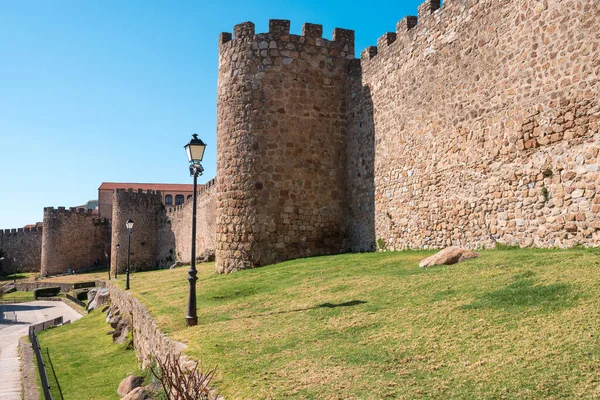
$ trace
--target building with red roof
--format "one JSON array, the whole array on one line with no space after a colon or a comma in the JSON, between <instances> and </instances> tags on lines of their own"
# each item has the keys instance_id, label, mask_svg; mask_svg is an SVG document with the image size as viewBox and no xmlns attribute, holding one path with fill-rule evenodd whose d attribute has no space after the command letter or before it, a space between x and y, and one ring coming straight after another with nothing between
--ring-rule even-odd
<instances>
[{"instance_id":1,"label":"building with red roof","mask_svg":"<svg viewBox=\"0 0 600 400\"><path fill-rule=\"evenodd\" d=\"M162 199L165 206L171 206L183 204L193 196L193 184L173 184L151 183L132 183L110 182L103 182L98 189L98 208L100 217L112 219L112 208L113 194L116 189L123 189L127 190L131 189L135 191L141 190L145 192L149 190L161 192ZM202 185L198 185L198 189L202 189Z\"/></svg>"}]
</instances>

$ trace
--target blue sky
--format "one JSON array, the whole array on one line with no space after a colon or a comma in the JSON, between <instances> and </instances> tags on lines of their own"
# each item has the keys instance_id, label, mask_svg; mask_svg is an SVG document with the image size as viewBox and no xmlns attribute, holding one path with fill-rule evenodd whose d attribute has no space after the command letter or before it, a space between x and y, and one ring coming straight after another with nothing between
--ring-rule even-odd
<instances>
[{"instance_id":1,"label":"blue sky","mask_svg":"<svg viewBox=\"0 0 600 400\"><path fill-rule=\"evenodd\" d=\"M269 18L290 19L292 33L299 34L305 21L324 25L324 37L330 39L334 27L356 30L356 55L367 46L376 44L377 38L387 31L394 31L396 22L406 15L416 15L419 1L374 4L370 2L326 1L268 1L256 2L232 0L224 2L174 1L58 0L54 1L0 0L0 153L3 167L0 174L0 228L15 228L41 220L44 206L75 206L97 198L97 189L102 181L175 183L191 183L183 146L195 131L208 145L204 163L205 173L200 182L214 178L216 166L216 119L217 41L220 31L232 32L234 24L250 20L255 23L257 32L267 32Z\"/></svg>"}]
</instances>

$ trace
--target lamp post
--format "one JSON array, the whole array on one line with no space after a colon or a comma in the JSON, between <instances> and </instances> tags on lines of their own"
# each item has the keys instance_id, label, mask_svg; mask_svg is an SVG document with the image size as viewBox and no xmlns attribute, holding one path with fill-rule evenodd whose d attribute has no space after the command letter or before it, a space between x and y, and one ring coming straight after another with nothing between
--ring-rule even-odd
<instances>
[{"instance_id":1,"label":"lamp post","mask_svg":"<svg viewBox=\"0 0 600 400\"><path fill-rule=\"evenodd\" d=\"M130 288L130 239L133 226L133 221L130 217L126 223L126 227L128 231L128 250L127 259L126 280L126 285L125 290L129 290Z\"/></svg>"},{"instance_id":2,"label":"lamp post","mask_svg":"<svg viewBox=\"0 0 600 400\"><path fill-rule=\"evenodd\" d=\"M120 245L121 244L117 243L116 248L116 256L115 273L115 279L117 279L118 273L119 259L118 261L119 255Z\"/></svg>"},{"instance_id":3,"label":"lamp post","mask_svg":"<svg viewBox=\"0 0 600 400\"><path fill-rule=\"evenodd\" d=\"M188 158L190 175L193 176L193 198L192 221L192 230L191 259L190 268L188 272L189 292L188 307L186 319L186 326L193 326L198 324L196 301L196 291L197 271L195 267L196 249L196 216L197 194L197 177L203 173L203 168L200 163L202 161L206 145L203 141L199 139L197 134L192 134L193 138L188 144L184 146Z\"/></svg>"}]
</instances>

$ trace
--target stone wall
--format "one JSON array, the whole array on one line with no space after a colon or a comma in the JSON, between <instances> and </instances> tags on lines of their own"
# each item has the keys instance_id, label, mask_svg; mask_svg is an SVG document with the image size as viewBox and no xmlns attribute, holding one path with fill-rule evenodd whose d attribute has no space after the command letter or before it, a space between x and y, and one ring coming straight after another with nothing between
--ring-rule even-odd
<instances>
[{"instance_id":1,"label":"stone wall","mask_svg":"<svg viewBox=\"0 0 600 400\"><path fill-rule=\"evenodd\" d=\"M0 262L0 273L9 274L13 273L15 270L19 272L36 272L40 271L41 261L42 235L42 227L30 228L8 229L0 230L0 247L4 252L5 259Z\"/></svg>"},{"instance_id":2,"label":"stone wall","mask_svg":"<svg viewBox=\"0 0 600 400\"><path fill-rule=\"evenodd\" d=\"M116 268L120 274L125 272L127 264L127 256L129 236L126 227L126 221L132 219L134 223L130 239L130 270L135 271L145 270L169 265L169 255L173 253L175 241L171 230L168 226L168 220L160 191L138 191L118 189L114 192L113 204L111 252L111 274L114 275ZM120 249L117 253L116 245L120 244Z\"/></svg>"},{"instance_id":3,"label":"stone wall","mask_svg":"<svg viewBox=\"0 0 600 400\"><path fill-rule=\"evenodd\" d=\"M73 208L68 210L63 207L56 209L47 206L44 210L41 257L41 276L48 276L68 272L69 267L76 270L91 267L98 259L100 263L105 263L105 251L109 252L110 238L110 227L107 219L100 219L92 215L92 210L77 209Z\"/></svg>"},{"instance_id":4,"label":"stone wall","mask_svg":"<svg viewBox=\"0 0 600 400\"><path fill-rule=\"evenodd\" d=\"M197 258L204 258L209 254L214 254L215 249L216 229L216 185L215 178L205 184L198 192L197 201L196 242L196 252ZM192 207L193 203L191 199L183 205L170 208L167 209L167 215L170 221L170 227L173 233L175 240L175 260L179 262L189 263L191 259Z\"/></svg>"},{"instance_id":5,"label":"stone wall","mask_svg":"<svg viewBox=\"0 0 600 400\"><path fill-rule=\"evenodd\" d=\"M381 36L377 46L364 50L355 80L348 83L349 143L348 195L349 215L361 221L350 223L349 237L375 237L380 244L391 249L444 247L452 244L471 247L492 246L496 241L525 246L570 246L580 243L600 245L600 198L596 196L600 183L598 168L600 141L600 3L595 0L496 1L448 0L441 9L438 1L428 1L419 7L418 17L406 17L398 23L396 31ZM368 187L371 162L374 174L374 235L362 233L370 224L369 194L361 195L362 187ZM371 160L361 141L370 142L374 139L374 154ZM350 240L355 249L367 246L360 240Z\"/></svg>"},{"instance_id":6,"label":"stone wall","mask_svg":"<svg viewBox=\"0 0 600 400\"><path fill-rule=\"evenodd\" d=\"M219 74L217 105L218 180L216 242L217 271L226 272L265 265L303 256L338 253L346 247L343 221L345 164L345 80L347 63L354 57L354 32L336 28L331 41L322 38L322 25L304 24L301 36L289 33L290 23L286 20L270 20L268 33L255 34L253 22L235 25L233 39L230 33L221 34L219 45Z\"/></svg>"},{"instance_id":7,"label":"stone wall","mask_svg":"<svg viewBox=\"0 0 600 400\"><path fill-rule=\"evenodd\" d=\"M139 300L127 293L118 289L113 284L109 286L111 309L111 314L115 314L117 309L122 317L132 320L134 346L139 363L143 368L150 367L153 357L159 357L163 358L168 354L178 354L185 346L181 343L169 340L158 328L155 322L146 308ZM102 287L107 287L106 282L97 282L97 286ZM182 319L185 319L185 310L182 310Z\"/></svg>"}]
</instances>

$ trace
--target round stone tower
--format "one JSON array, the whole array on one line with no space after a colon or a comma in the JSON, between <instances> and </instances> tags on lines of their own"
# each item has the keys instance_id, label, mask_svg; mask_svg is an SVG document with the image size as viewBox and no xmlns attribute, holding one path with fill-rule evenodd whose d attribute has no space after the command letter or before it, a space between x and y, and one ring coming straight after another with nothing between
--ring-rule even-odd
<instances>
[{"instance_id":1,"label":"round stone tower","mask_svg":"<svg viewBox=\"0 0 600 400\"><path fill-rule=\"evenodd\" d=\"M217 272L227 272L266 265L298 257L338 253L345 248L343 213L345 146L345 126L344 87L348 61L354 58L354 31L335 28L331 41L322 38L322 25L304 24L301 36L290 34L290 23L286 20L270 20L268 33L254 34L254 23L248 22L234 26L234 35L222 33L219 42L219 62L217 140L218 152L217 175L218 180L216 266Z\"/></svg>"}]
</instances>

